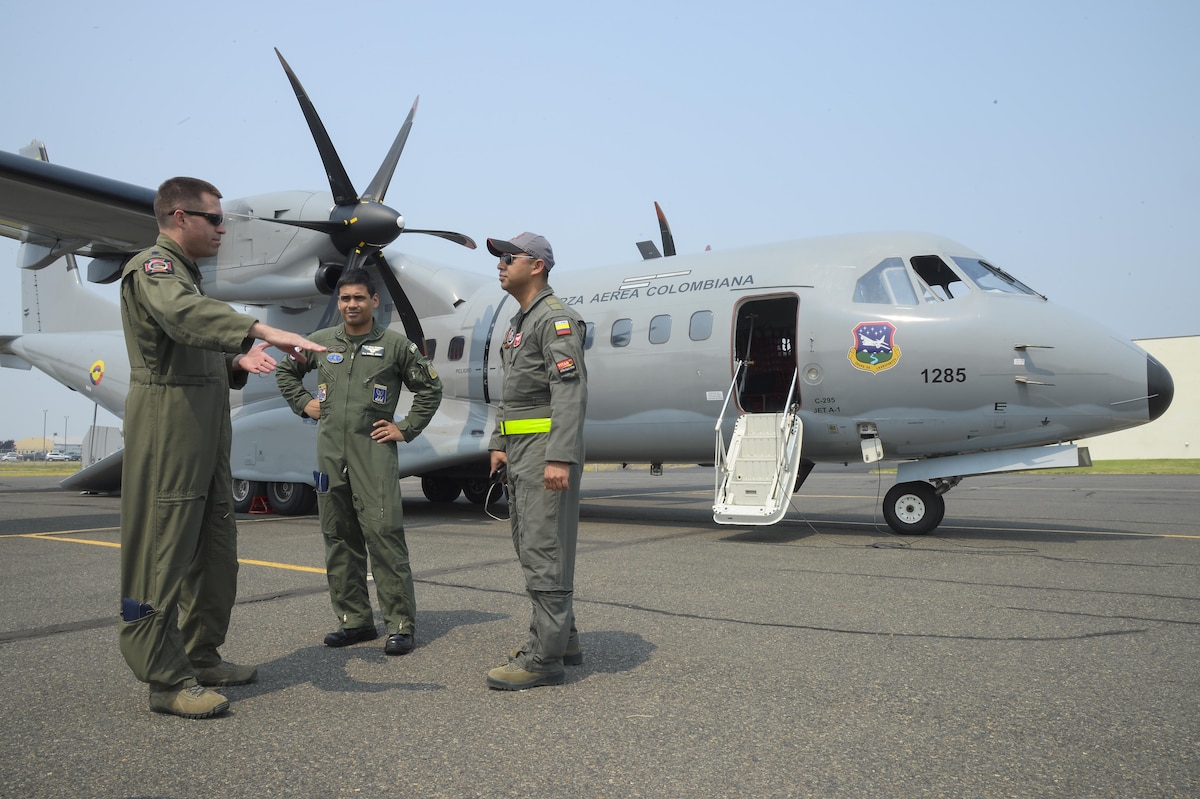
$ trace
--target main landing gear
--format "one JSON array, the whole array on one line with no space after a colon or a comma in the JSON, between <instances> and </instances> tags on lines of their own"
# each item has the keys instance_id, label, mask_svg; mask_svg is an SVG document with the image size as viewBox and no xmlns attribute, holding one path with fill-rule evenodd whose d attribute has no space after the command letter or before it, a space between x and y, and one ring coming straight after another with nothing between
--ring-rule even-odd
<instances>
[{"instance_id":1,"label":"main landing gear","mask_svg":"<svg viewBox=\"0 0 1200 799\"><path fill-rule=\"evenodd\" d=\"M938 479L933 482L915 481L895 484L885 495L882 508L887 525L898 535L925 535L934 530L942 521L945 511L944 494L962 479L961 478Z\"/></svg>"},{"instance_id":2,"label":"main landing gear","mask_svg":"<svg viewBox=\"0 0 1200 799\"><path fill-rule=\"evenodd\" d=\"M486 502L491 485L491 481L486 478L470 478L464 479L446 476L422 476L421 481L422 492L429 501L437 503L447 503L455 501L461 493L473 504L482 504Z\"/></svg>"},{"instance_id":3,"label":"main landing gear","mask_svg":"<svg viewBox=\"0 0 1200 799\"><path fill-rule=\"evenodd\" d=\"M316 506L316 494L312 487L304 483L292 482L265 482L244 480L235 478L232 483L235 513L249 513L255 497L266 497L269 506L275 514L290 516L304 515L312 512Z\"/></svg>"}]
</instances>

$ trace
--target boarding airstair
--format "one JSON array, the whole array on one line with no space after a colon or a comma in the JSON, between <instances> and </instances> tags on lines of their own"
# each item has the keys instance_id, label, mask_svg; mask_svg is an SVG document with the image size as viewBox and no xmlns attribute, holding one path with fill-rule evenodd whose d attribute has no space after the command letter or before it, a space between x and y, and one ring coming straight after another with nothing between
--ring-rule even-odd
<instances>
[{"instance_id":1,"label":"boarding airstair","mask_svg":"<svg viewBox=\"0 0 1200 799\"><path fill-rule=\"evenodd\" d=\"M716 425L716 480L713 518L718 524L741 525L771 525L780 521L787 512L801 460L802 428L798 402L793 402L796 379L795 373L782 412L744 413L736 421L728 446L724 445L722 428L730 397L735 395L742 362L738 362L734 380Z\"/></svg>"}]
</instances>

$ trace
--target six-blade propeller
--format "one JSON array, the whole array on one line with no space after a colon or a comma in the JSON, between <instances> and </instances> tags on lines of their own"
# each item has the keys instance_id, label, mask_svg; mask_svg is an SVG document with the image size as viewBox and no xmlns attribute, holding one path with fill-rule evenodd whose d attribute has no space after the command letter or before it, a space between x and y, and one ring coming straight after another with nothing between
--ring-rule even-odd
<instances>
[{"instance_id":1,"label":"six-blade propeller","mask_svg":"<svg viewBox=\"0 0 1200 799\"><path fill-rule=\"evenodd\" d=\"M271 219L271 222L309 229L327 234L335 248L346 257L343 270L375 263L404 326L407 336L424 351L424 338L419 318L382 251L402 233L419 233L439 237L472 249L477 248L474 240L463 234L449 231L406 228L403 216L383 202L389 185L411 129L419 98L415 101L383 162L363 194L356 191L314 106L297 77L277 48L276 53L294 90L323 162L335 204L328 219L309 220ZM331 324L336 308L335 299L320 322L321 327Z\"/></svg>"}]
</instances>

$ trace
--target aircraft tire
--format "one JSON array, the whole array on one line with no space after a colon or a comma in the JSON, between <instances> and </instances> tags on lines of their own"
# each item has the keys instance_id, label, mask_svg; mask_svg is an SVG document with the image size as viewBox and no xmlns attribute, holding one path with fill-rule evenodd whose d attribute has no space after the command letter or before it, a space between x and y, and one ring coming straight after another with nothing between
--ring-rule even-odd
<instances>
[{"instance_id":1,"label":"aircraft tire","mask_svg":"<svg viewBox=\"0 0 1200 799\"><path fill-rule=\"evenodd\" d=\"M462 489L463 493L469 501L475 504L484 504L487 500L489 490L493 484L489 479L463 480Z\"/></svg>"},{"instance_id":2,"label":"aircraft tire","mask_svg":"<svg viewBox=\"0 0 1200 799\"><path fill-rule=\"evenodd\" d=\"M248 513L256 496L265 496L264 484L260 482L234 478L232 482L232 489L235 513Z\"/></svg>"},{"instance_id":3,"label":"aircraft tire","mask_svg":"<svg viewBox=\"0 0 1200 799\"><path fill-rule=\"evenodd\" d=\"M944 498L928 483L920 481L895 484L887 493L883 502L883 513L889 527L899 535L924 535L933 531L941 522L944 516L945 506Z\"/></svg>"},{"instance_id":4,"label":"aircraft tire","mask_svg":"<svg viewBox=\"0 0 1200 799\"><path fill-rule=\"evenodd\" d=\"M431 502L440 503L448 503L456 500L462 490L460 483L456 480L448 478L421 477L421 485L424 496Z\"/></svg>"},{"instance_id":5,"label":"aircraft tire","mask_svg":"<svg viewBox=\"0 0 1200 799\"><path fill-rule=\"evenodd\" d=\"M272 511L280 515L289 516L303 515L310 512L315 504L316 498L314 490L305 483L279 482L272 482L267 484L267 498Z\"/></svg>"}]
</instances>

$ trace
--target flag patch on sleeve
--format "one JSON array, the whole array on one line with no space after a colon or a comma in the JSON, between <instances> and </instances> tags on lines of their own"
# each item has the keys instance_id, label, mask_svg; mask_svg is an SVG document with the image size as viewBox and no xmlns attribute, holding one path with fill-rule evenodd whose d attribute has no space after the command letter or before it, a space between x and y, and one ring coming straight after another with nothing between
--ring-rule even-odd
<instances>
[{"instance_id":1,"label":"flag patch on sleeve","mask_svg":"<svg viewBox=\"0 0 1200 799\"><path fill-rule=\"evenodd\" d=\"M558 336L570 335L572 331L570 321L567 319L560 319L553 322L555 331Z\"/></svg>"}]
</instances>

